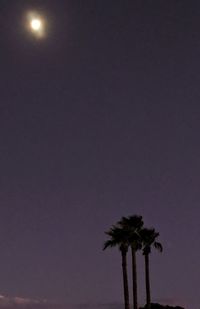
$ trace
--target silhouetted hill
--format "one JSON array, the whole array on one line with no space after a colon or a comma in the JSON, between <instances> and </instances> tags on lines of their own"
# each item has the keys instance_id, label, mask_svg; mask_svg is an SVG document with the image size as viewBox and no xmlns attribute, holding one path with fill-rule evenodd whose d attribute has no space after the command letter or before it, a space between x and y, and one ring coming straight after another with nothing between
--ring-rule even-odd
<instances>
[{"instance_id":1,"label":"silhouetted hill","mask_svg":"<svg viewBox=\"0 0 200 309\"><path fill-rule=\"evenodd\" d=\"M163 305L156 303L151 303L151 309L184 309L183 307L179 306L164 305ZM140 307L140 309L145 309L147 308L146 304L144 307Z\"/></svg>"}]
</instances>

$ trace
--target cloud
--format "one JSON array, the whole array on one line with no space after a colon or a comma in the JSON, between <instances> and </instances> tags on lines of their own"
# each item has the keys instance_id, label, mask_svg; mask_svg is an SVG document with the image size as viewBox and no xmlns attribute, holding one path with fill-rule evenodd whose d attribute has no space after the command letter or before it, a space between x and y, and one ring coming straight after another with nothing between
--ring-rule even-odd
<instances>
[{"instance_id":1,"label":"cloud","mask_svg":"<svg viewBox=\"0 0 200 309\"><path fill-rule=\"evenodd\" d=\"M20 297L18 296L14 297L10 297L2 295L0 295L0 309L123 309L123 305L119 303L112 303L108 304L106 303L98 304L90 303L73 305L67 304L60 304L55 302L51 302L46 300L32 299Z\"/></svg>"},{"instance_id":2,"label":"cloud","mask_svg":"<svg viewBox=\"0 0 200 309\"><path fill-rule=\"evenodd\" d=\"M73 305L65 304L60 304L55 302L51 302L46 300L32 299L20 297L9 297L1 295L0 296L0 309L123 309L124 307L122 303L89 303ZM164 305L178 306L187 307L184 302L173 298L163 298L161 299L156 299L152 302L155 302Z\"/></svg>"},{"instance_id":3,"label":"cloud","mask_svg":"<svg viewBox=\"0 0 200 309\"><path fill-rule=\"evenodd\" d=\"M0 308L8 308L22 307L31 307L35 306L42 307L46 305L46 301L44 300L39 300L26 298L20 297L10 297L2 295L0 295Z\"/></svg>"}]
</instances>

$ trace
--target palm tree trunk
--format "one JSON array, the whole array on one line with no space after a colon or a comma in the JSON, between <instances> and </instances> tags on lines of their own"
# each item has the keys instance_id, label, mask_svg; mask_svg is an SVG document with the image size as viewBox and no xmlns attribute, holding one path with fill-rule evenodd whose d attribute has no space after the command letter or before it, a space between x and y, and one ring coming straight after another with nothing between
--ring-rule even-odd
<instances>
[{"instance_id":1,"label":"palm tree trunk","mask_svg":"<svg viewBox=\"0 0 200 309\"><path fill-rule=\"evenodd\" d=\"M132 246L131 250L132 248L132 275L133 291L133 308L136 309L138 308L137 297L137 273L136 256L136 252Z\"/></svg>"},{"instance_id":2,"label":"palm tree trunk","mask_svg":"<svg viewBox=\"0 0 200 309\"><path fill-rule=\"evenodd\" d=\"M146 303L147 309L150 309L151 307L151 301L150 288L150 284L149 269L149 254L145 254L145 275L146 291Z\"/></svg>"},{"instance_id":3,"label":"palm tree trunk","mask_svg":"<svg viewBox=\"0 0 200 309\"><path fill-rule=\"evenodd\" d=\"M127 266L127 252L121 252L122 254L122 264L123 280L124 296L124 301L125 309L130 309L129 302L129 292L128 283Z\"/></svg>"}]
</instances>

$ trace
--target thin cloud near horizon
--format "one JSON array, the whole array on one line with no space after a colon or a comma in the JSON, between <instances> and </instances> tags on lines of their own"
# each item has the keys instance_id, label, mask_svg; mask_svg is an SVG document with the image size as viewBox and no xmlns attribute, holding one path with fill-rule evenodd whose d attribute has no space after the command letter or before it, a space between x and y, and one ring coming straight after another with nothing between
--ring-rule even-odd
<instances>
[{"instance_id":1,"label":"thin cloud near horizon","mask_svg":"<svg viewBox=\"0 0 200 309\"><path fill-rule=\"evenodd\" d=\"M123 307L123 303L116 302L108 303L96 303L98 304L93 303L67 304L58 303L46 300L47 299L35 299L16 296L14 297L5 296L0 294L0 308L7 308L12 309L21 307L25 307L29 309L41 309L45 308L60 309L111 309L122 309ZM161 305L181 306L185 307L184 302L176 299L174 298L168 298L164 299L156 299L152 302L163 304Z\"/></svg>"}]
</instances>

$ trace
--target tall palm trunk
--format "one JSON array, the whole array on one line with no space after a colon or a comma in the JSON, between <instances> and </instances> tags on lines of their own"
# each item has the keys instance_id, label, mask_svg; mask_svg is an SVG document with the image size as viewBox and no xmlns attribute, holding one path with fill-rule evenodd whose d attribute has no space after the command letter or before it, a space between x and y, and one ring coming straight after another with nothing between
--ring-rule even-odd
<instances>
[{"instance_id":1,"label":"tall palm trunk","mask_svg":"<svg viewBox=\"0 0 200 309\"><path fill-rule=\"evenodd\" d=\"M151 307L151 301L150 288L150 284L149 269L149 254L145 254L145 275L146 291L146 303L147 309L150 309Z\"/></svg>"},{"instance_id":2,"label":"tall palm trunk","mask_svg":"<svg viewBox=\"0 0 200 309\"><path fill-rule=\"evenodd\" d=\"M122 264L123 280L124 295L124 299L125 309L130 309L129 300L129 292L128 283L127 266L127 252L123 251L121 252L122 256Z\"/></svg>"},{"instance_id":3,"label":"tall palm trunk","mask_svg":"<svg viewBox=\"0 0 200 309\"><path fill-rule=\"evenodd\" d=\"M132 254L132 276L133 292L133 309L137 309L138 308L137 297L137 273L136 256L136 252L134 248L133 247L131 248Z\"/></svg>"}]
</instances>

